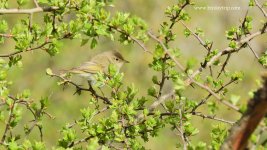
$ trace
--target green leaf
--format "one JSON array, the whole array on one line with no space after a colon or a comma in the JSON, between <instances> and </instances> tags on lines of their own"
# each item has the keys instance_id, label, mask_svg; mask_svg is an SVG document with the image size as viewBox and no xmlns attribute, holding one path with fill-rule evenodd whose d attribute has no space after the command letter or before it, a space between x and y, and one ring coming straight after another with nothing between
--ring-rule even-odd
<instances>
[{"instance_id":1,"label":"green leaf","mask_svg":"<svg viewBox=\"0 0 267 150\"><path fill-rule=\"evenodd\" d=\"M38 0L39 3L48 4L49 2L49 0Z\"/></svg>"},{"instance_id":2,"label":"green leaf","mask_svg":"<svg viewBox=\"0 0 267 150\"><path fill-rule=\"evenodd\" d=\"M237 44L236 41L232 41L229 43L229 47L234 49L237 48Z\"/></svg>"},{"instance_id":3,"label":"green leaf","mask_svg":"<svg viewBox=\"0 0 267 150\"><path fill-rule=\"evenodd\" d=\"M46 69L46 74L49 75L53 75L53 73L51 69L49 68Z\"/></svg>"},{"instance_id":4,"label":"green leaf","mask_svg":"<svg viewBox=\"0 0 267 150\"><path fill-rule=\"evenodd\" d=\"M19 63L22 58L22 56L20 55L15 55L17 56L13 56L9 57L9 63L8 64L10 68L11 66L19 64Z\"/></svg>"},{"instance_id":5,"label":"green leaf","mask_svg":"<svg viewBox=\"0 0 267 150\"><path fill-rule=\"evenodd\" d=\"M221 125L217 125L213 126L213 128L211 132L211 141L212 139L211 146L212 148L210 149L220 149L221 145L224 141L227 135L228 131L225 126L224 126L220 124Z\"/></svg>"},{"instance_id":6,"label":"green leaf","mask_svg":"<svg viewBox=\"0 0 267 150\"><path fill-rule=\"evenodd\" d=\"M25 98L26 99L30 97L31 93L32 92L28 89L24 90L22 94L22 98Z\"/></svg>"},{"instance_id":7,"label":"green leaf","mask_svg":"<svg viewBox=\"0 0 267 150\"><path fill-rule=\"evenodd\" d=\"M0 23L0 33L5 33L8 29L8 25L6 21L5 20L1 20Z\"/></svg>"},{"instance_id":8,"label":"green leaf","mask_svg":"<svg viewBox=\"0 0 267 150\"><path fill-rule=\"evenodd\" d=\"M152 78L152 82L155 84L159 84L159 82L157 76L154 75Z\"/></svg>"},{"instance_id":9,"label":"green leaf","mask_svg":"<svg viewBox=\"0 0 267 150\"><path fill-rule=\"evenodd\" d=\"M189 136L193 136L197 134L198 132L199 134L199 130L197 128L193 127L193 125L191 123L187 122L183 124L185 125L184 126L185 134Z\"/></svg>"},{"instance_id":10,"label":"green leaf","mask_svg":"<svg viewBox=\"0 0 267 150\"><path fill-rule=\"evenodd\" d=\"M10 0L1 0L0 3L0 8L8 8L8 1Z\"/></svg>"},{"instance_id":11,"label":"green leaf","mask_svg":"<svg viewBox=\"0 0 267 150\"><path fill-rule=\"evenodd\" d=\"M190 58L187 62L186 66L186 70L191 69L197 64L197 60L194 58Z\"/></svg>"},{"instance_id":12,"label":"green leaf","mask_svg":"<svg viewBox=\"0 0 267 150\"><path fill-rule=\"evenodd\" d=\"M203 142L200 141L200 143L199 141L196 147L196 150L206 150L207 148L207 144Z\"/></svg>"},{"instance_id":13,"label":"green leaf","mask_svg":"<svg viewBox=\"0 0 267 150\"><path fill-rule=\"evenodd\" d=\"M175 80L174 83L174 89L178 91L183 90L185 89L185 85L184 81L180 78L179 78Z\"/></svg>"},{"instance_id":14,"label":"green leaf","mask_svg":"<svg viewBox=\"0 0 267 150\"><path fill-rule=\"evenodd\" d=\"M258 139L257 141L258 138L258 135L254 135L256 134L254 132L250 137L250 139L249 139L253 144L257 144Z\"/></svg>"},{"instance_id":15,"label":"green leaf","mask_svg":"<svg viewBox=\"0 0 267 150\"><path fill-rule=\"evenodd\" d=\"M214 114L217 109L218 111L218 107L215 102L208 102L208 107L210 114Z\"/></svg>"},{"instance_id":16,"label":"green leaf","mask_svg":"<svg viewBox=\"0 0 267 150\"><path fill-rule=\"evenodd\" d=\"M186 28L184 31L184 35L187 37L189 37L191 35L191 31L190 30Z\"/></svg>"},{"instance_id":17,"label":"green leaf","mask_svg":"<svg viewBox=\"0 0 267 150\"><path fill-rule=\"evenodd\" d=\"M238 95L231 95L230 100L230 102L234 105L236 105L240 99L240 96Z\"/></svg>"},{"instance_id":18,"label":"green leaf","mask_svg":"<svg viewBox=\"0 0 267 150\"><path fill-rule=\"evenodd\" d=\"M0 72L0 81L6 80L7 74L7 72L2 70Z\"/></svg>"},{"instance_id":19,"label":"green leaf","mask_svg":"<svg viewBox=\"0 0 267 150\"><path fill-rule=\"evenodd\" d=\"M267 67L267 50L266 50L263 55L258 59L260 60L258 60L260 64L261 64L265 67Z\"/></svg>"},{"instance_id":20,"label":"green leaf","mask_svg":"<svg viewBox=\"0 0 267 150\"><path fill-rule=\"evenodd\" d=\"M17 4L20 6L22 6L28 3L30 1L28 0L17 0Z\"/></svg>"},{"instance_id":21,"label":"green leaf","mask_svg":"<svg viewBox=\"0 0 267 150\"><path fill-rule=\"evenodd\" d=\"M234 72L231 76L232 81L233 80L237 80L242 81L242 80L244 77L244 73L243 72L239 72L238 71Z\"/></svg>"},{"instance_id":22,"label":"green leaf","mask_svg":"<svg viewBox=\"0 0 267 150\"><path fill-rule=\"evenodd\" d=\"M44 97L42 98L41 98L40 102L41 106L41 109L43 109L47 107L49 102L49 101L48 97Z\"/></svg>"},{"instance_id":23,"label":"green leaf","mask_svg":"<svg viewBox=\"0 0 267 150\"><path fill-rule=\"evenodd\" d=\"M18 144L16 143L15 139L11 139L13 140L7 144L9 145L7 146L9 150L19 150L20 148Z\"/></svg>"},{"instance_id":24,"label":"green leaf","mask_svg":"<svg viewBox=\"0 0 267 150\"><path fill-rule=\"evenodd\" d=\"M62 47L62 43L58 40L55 38L52 40L52 43L50 43L48 49L46 50L47 52L50 56L54 56L59 53L60 48Z\"/></svg>"},{"instance_id":25,"label":"green leaf","mask_svg":"<svg viewBox=\"0 0 267 150\"><path fill-rule=\"evenodd\" d=\"M157 94L156 89L155 87L152 87L148 89L148 95L155 97L156 97L156 92Z\"/></svg>"},{"instance_id":26,"label":"green leaf","mask_svg":"<svg viewBox=\"0 0 267 150\"><path fill-rule=\"evenodd\" d=\"M203 36L204 34L204 33L203 29L202 29L198 27L197 27L195 31L195 34L199 36Z\"/></svg>"},{"instance_id":27,"label":"green leaf","mask_svg":"<svg viewBox=\"0 0 267 150\"><path fill-rule=\"evenodd\" d=\"M43 142L34 142L33 147L32 145L32 150L46 150L45 145Z\"/></svg>"},{"instance_id":28,"label":"green leaf","mask_svg":"<svg viewBox=\"0 0 267 150\"><path fill-rule=\"evenodd\" d=\"M254 0L249 0L249 6L255 6L255 4Z\"/></svg>"},{"instance_id":29,"label":"green leaf","mask_svg":"<svg viewBox=\"0 0 267 150\"><path fill-rule=\"evenodd\" d=\"M26 149L31 149L32 145L30 141L29 140L25 140L23 143L23 148Z\"/></svg>"},{"instance_id":30,"label":"green leaf","mask_svg":"<svg viewBox=\"0 0 267 150\"><path fill-rule=\"evenodd\" d=\"M83 46L88 43L89 39L88 38L86 39L82 39L81 46Z\"/></svg>"},{"instance_id":31,"label":"green leaf","mask_svg":"<svg viewBox=\"0 0 267 150\"><path fill-rule=\"evenodd\" d=\"M98 149L99 146L98 141L99 141L97 137L90 139L87 146L87 150L94 150Z\"/></svg>"},{"instance_id":32,"label":"green leaf","mask_svg":"<svg viewBox=\"0 0 267 150\"><path fill-rule=\"evenodd\" d=\"M91 46L90 44L91 49L95 48L97 44L97 41L94 37L91 42Z\"/></svg>"}]
</instances>

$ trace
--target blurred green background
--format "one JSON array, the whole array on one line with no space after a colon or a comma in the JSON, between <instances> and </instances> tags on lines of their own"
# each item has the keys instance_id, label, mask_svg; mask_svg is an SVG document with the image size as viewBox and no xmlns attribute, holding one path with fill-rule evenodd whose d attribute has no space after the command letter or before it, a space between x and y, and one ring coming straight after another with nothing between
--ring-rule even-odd
<instances>
[{"instance_id":1,"label":"blurred green background","mask_svg":"<svg viewBox=\"0 0 267 150\"><path fill-rule=\"evenodd\" d=\"M116 42L112 42L108 39L104 38L99 38L99 44L94 50L90 49L90 44L80 47L80 40L64 40L64 44L59 55L52 57L40 50L23 54L23 68L14 68L11 70L8 78L14 82L12 89L12 93L20 92L25 89L30 89L32 92L32 99L37 100L48 95L50 99L50 103L48 112L57 118L53 120L47 118L44 122L44 140L48 146L55 145L60 135L59 130L67 123L72 123L75 119L79 118L81 108L87 107L90 96L87 92L80 95L73 95L75 89L69 86L63 90L62 86L57 86L57 79L48 77L45 72L46 68L51 68L56 72L61 69L71 68L87 60L93 55L102 51L113 49L118 49L131 63L124 66L122 69L125 75L124 81L125 86L134 83L139 90L139 96L146 94L147 88L152 85L151 78L156 73L149 69L148 65L152 59L150 55L144 52L142 48L135 44L126 46ZM198 27L202 28L205 33L204 39L211 39L214 43L214 48L221 49L227 47L228 43L225 36L225 30L229 29L233 26L239 25L243 18L248 7L248 0L244 1L234 1L224 0L220 1L208 0L198 0L195 6L237 6L241 9L237 11L229 11L223 10L219 11L197 10L192 5L185 9L190 15L192 19L186 23L192 30ZM120 11L127 12L140 17L146 21L152 31L156 33L162 22L169 20L164 15L164 11L167 6L175 4L175 0L169 0L165 1L159 0L116 0L113 8L108 8L113 12ZM231 57L227 70L232 71L236 70L244 72L245 78L240 84L232 85L229 89L230 93L236 95L241 95L241 103L245 103L249 99L248 92L257 87L256 80L260 79L260 73L262 69L250 50L246 48ZM184 27L179 23L173 28L177 35L176 41L171 43L171 47L178 47L181 51L182 55L179 61L185 65L188 59L197 59L196 69L206 54L204 49L194 37L185 38L183 34ZM167 128L162 130L160 136L156 138L151 138L149 142L145 143L146 147L154 150L169 149L174 149L180 138L172 131ZM197 117L193 117L193 123L200 130L200 134L192 138L194 142L201 140L209 142L211 126L220 123ZM262 53L267 46L266 35L254 39L251 44L258 54ZM222 106L217 117L233 121L239 118L238 114ZM198 101L207 94L201 90L188 87L188 98ZM264 18L257 8L250 8L249 15L253 16L255 29L260 26L260 20ZM0 45L0 54L14 51L14 44L11 40L7 40L4 44ZM26 18L26 15L1 15L0 19L6 19L11 26L21 18ZM26 123L32 119L24 112L24 117L21 124ZM149 50L153 51L155 42L147 42L147 46ZM34 21L40 22L42 18L40 13L34 16ZM35 139L39 133L36 128L30 138ZM166 85L165 91L170 89L172 85ZM0 122L0 132L2 130L4 123ZM33 7L35 5L28 5L27 8ZM17 131L22 132L22 126ZM11 7L17 7L14 3ZM204 107L202 111L207 112ZM227 97L231 96L228 93Z\"/></svg>"}]
</instances>

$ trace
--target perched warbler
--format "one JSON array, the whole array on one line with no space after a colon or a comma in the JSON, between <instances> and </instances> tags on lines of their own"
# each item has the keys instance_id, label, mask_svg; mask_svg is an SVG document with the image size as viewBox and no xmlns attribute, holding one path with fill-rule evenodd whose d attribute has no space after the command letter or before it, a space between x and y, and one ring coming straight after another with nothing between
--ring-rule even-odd
<instances>
[{"instance_id":1,"label":"perched warbler","mask_svg":"<svg viewBox=\"0 0 267 150\"><path fill-rule=\"evenodd\" d=\"M117 67L118 70L122 67L124 63L129 63L129 61L125 60L121 54L117 51L113 50L114 51L108 51L100 53L91 58L91 60L86 62L85 62L79 66L65 71L72 74L76 74L83 77L90 81L94 81L94 75L99 72L106 73L108 72L108 68L110 64L116 65L114 66Z\"/></svg>"}]
</instances>

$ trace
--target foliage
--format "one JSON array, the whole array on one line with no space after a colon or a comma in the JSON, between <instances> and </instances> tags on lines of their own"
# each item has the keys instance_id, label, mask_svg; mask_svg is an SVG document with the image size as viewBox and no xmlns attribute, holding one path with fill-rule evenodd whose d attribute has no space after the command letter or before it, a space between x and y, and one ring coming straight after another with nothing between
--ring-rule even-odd
<instances>
[{"instance_id":1,"label":"foliage","mask_svg":"<svg viewBox=\"0 0 267 150\"><path fill-rule=\"evenodd\" d=\"M249 44L249 40L266 33L267 21L258 29L254 30L253 21L254 17L246 15L242 20L240 25L233 27L226 31L226 38L229 43L224 49L213 48L213 41L206 39L204 30L199 27L192 31L189 26L191 17L185 8L197 5L190 0L178 0L171 6L167 7L164 13L168 20L161 23L157 33L153 32L144 20L127 12L118 12L112 13L110 10L113 5L112 0L43 0L35 1L35 9L25 8L31 2L27 0L17 0L17 14L28 14L28 18L18 20L14 26L10 26L9 21L0 19L0 43L5 43L7 39L12 39L15 43L14 52L7 54L0 55L0 57L9 59L0 59L0 120L5 123L5 128L1 138L0 147L13 150L20 149L47 149L46 143L43 139L43 120L45 116L53 118L47 111L49 97L43 97L36 103L30 99L32 90L25 90L15 95L9 90L12 83L8 78L11 68L20 67L23 63L22 52L42 50L51 56L63 53L62 48L65 39L79 39L82 46L89 44L92 50L101 42L99 38L104 37L112 41L119 41L122 45L137 44L153 59L148 66L154 72L151 76L152 83L147 90L147 95L139 96L139 91L134 84L130 85L123 81L124 74L118 72L114 66L110 65L107 74L101 73L96 74L96 83L86 88L80 86L67 77L56 74L50 68L46 70L48 76L59 79L59 86L70 85L77 89L76 93L81 94L86 91L92 96L88 102L88 106L80 110L80 117L72 123L67 123L61 130L61 137L53 148L58 149L145 149L143 143L159 135L162 129L169 129L178 134L177 147L185 149L219 149L228 133L228 127L232 126L235 122L216 117L223 105L235 112L242 115L243 109L239 100L240 96L228 90L228 87L243 80L244 74L240 71L231 72L226 70L230 57L243 49L249 47L253 50ZM202 45L205 52L201 62L194 58L187 60L185 68L178 60L183 56L178 47L172 47L171 42L175 41L178 35L173 28L178 22L183 25L185 38L194 37ZM196 136L201 132L194 123L194 117L213 120L218 122L210 132L211 142L207 143L200 141L196 143L191 142L192 137ZM191 98L186 91L189 87L209 93L205 97L197 99ZM0 14L10 14L9 1L0 1ZM22 111L26 111L32 115L33 120L25 124L21 124ZM33 141L27 138L34 128L38 129L40 138ZM257 59L262 66L266 68L266 52ZM42 21L36 23L33 19L35 13L42 13ZM147 41L153 41L154 51L149 51L146 46ZM174 87L165 94L163 90L166 86L167 81ZM14 130L20 125L24 125L24 133L18 133ZM248 5L255 7L254 1L250 1ZM202 112L200 108L207 108L209 112ZM259 145L264 144L256 140L255 145ZM226 97L229 92L231 97ZM105 91L104 96L101 91Z\"/></svg>"}]
</instances>

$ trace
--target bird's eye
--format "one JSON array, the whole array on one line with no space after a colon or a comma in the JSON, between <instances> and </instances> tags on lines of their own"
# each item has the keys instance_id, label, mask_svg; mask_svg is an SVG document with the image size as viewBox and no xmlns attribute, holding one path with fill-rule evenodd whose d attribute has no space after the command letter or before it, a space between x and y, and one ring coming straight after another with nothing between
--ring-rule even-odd
<instances>
[{"instance_id":1,"label":"bird's eye","mask_svg":"<svg viewBox=\"0 0 267 150\"><path fill-rule=\"evenodd\" d=\"M120 59L116 58L114 59L117 61Z\"/></svg>"}]
</instances>

